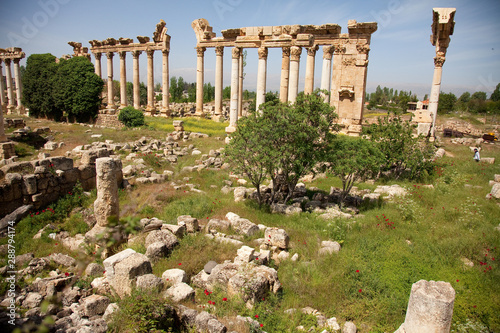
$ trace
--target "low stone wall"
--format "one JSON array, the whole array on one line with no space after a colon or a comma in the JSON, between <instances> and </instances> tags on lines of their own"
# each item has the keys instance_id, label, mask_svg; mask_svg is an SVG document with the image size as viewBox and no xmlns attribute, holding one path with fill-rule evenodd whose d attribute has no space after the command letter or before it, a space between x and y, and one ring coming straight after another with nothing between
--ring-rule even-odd
<instances>
[{"instance_id":1,"label":"low stone wall","mask_svg":"<svg viewBox=\"0 0 500 333\"><path fill-rule=\"evenodd\" d=\"M115 128L120 129L124 127L123 123L121 123L118 119L118 115L116 114L107 114L99 113L95 125L98 126L109 128Z\"/></svg>"}]
</instances>

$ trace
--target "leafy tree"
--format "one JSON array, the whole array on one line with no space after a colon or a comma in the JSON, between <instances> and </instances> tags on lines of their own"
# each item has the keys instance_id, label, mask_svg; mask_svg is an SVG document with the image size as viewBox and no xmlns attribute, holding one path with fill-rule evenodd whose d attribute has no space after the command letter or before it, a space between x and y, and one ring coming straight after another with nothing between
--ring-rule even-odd
<instances>
[{"instance_id":1,"label":"leafy tree","mask_svg":"<svg viewBox=\"0 0 500 333\"><path fill-rule=\"evenodd\" d=\"M328 163L328 170L333 174L339 177L342 181L342 190L339 202L340 209L356 181L365 180L367 177L376 176L380 168L384 161L384 157L382 153L374 143L368 140L361 138L356 138L345 136L337 136L330 145L324 162Z\"/></svg>"},{"instance_id":2,"label":"leafy tree","mask_svg":"<svg viewBox=\"0 0 500 333\"><path fill-rule=\"evenodd\" d=\"M203 102L209 102L214 100L215 98L215 87L212 86L211 83L206 83L205 85L204 83L204 88L203 92L204 96L203 98Z\"/></svg>"},{"instance_id":3,"label":"leafy tree","mask_svg":"<svg viewBox=\"0 0 500 333\"><path fill-rule=\"evenodd\" d=\"M229 86L225 86L227 87L224 87L223 91L222 98L226 100L226 99L230 99L231 97L231 87Z\"/></svg>"},{"instance_id":4,"label":"leafy tree","mask_svg":"<svg viewBox=\"0 0 500 333\"><path fill-rule=\"evenodd\" d=\"M190 102L195 102L196 100L196 88L195 84L190 84L188 88L188 97L187 101Z\"/></svg>"},{"instance_id":5,"label":"leafy tree","mask_svg":"<svg viewBox=\"0 0 500 333\"><path fill-rule=\"evenodd\" d=\"M495 102L496 102L500 101L500 82L496 87L492 94L491 93L490 99Z\"/></svg>"},{"instance_id":6,"label":"leafy tree","mask_svg":"<svg viewBox=\"0 0 500 333\"><path fill-rule=\"evenodd\" d=\"M144 105L143 106L147 105L147 86L142 82L141 81L139 85L140 97L140 105Z\"/></svg>"},{"instance_id":7,"label":"leafy tree","mask_svg":"<svg viewBox=\"0 0 500 333\"><path fill-rule=\"evenodd\" d=\"M62 111L54 107L54 99L52 93L54 80L56 77L57 70L56 57L48 53L46 54L33 54L28 57L23 80L23 93L22 102L30 111L30 115L37 117L41 116L55 119L59 119L62 115Z\"/></svg>"},{"instance_id":8,"label":"leafy tree","mask_svg":"<svg viewBox=\"0 0 500 333\"><path fill-rule=\"evenodd\" d=\"M156 83L154 87L154 91L157 92L162 92L162 84L160 83Z\"/></svg>"},{"instance_id":9,"label":"leafy tree","mask_svg":"<svg viewBox=\"0 0 500 333\"><path fill-rule=\"evenodd\" d=\"M144 113L141 111L136 109L131 106L127 106L121 110L118 116L118 120L128 127L136 127L143 126L145 122L144 121Z\"/></svg>"},{"instance_id":10,"label":"leafy tree","mask_svg":"<svg viewBox=\"0 0 500 333\"><path fill-rule=\"evenodd\" d=\"M93 64L83 57L75 57L67 60L61 59L58 65L57 76L53 88L53 94L56 107L66 112L69 117L73 117L80 122L89 120L97 115L101 101L101 94L103 87L103 81L99 76L95 74Z\"/></svg>"},{"instance_id":11,"label":"leafy tree","mask_svg":"<svg viewBox=\"0 0 500 333\"><path fill-rule=\"evenodd\" d=\"M133 100L133 84L132 82L128 82L126 83L127 101L128 105L133 105L134 101Z\"/></svg>"},{"instance_id":12,"label":"leafy tree","mask_svg":"<svg viewBox=\"0 0 500 333\"><path fill-rule=\"evenodd\" d=\"M428 100L428 94L425 94L423 100L425 100L423 101Z\"/></svg>"},{"instance_id":13,"label":"leafy tree","mask_svg":"<svg viewBox=\"0 0 500 333\"><path fill-rule=\"evenodd\" d=\"M456 96L452 93L440 93L438 107L437 113L444 113L449 112L453 110L456 102L457 100Z\"/></svg>"},{"instance_id":14,"label":"leafy tree","mask_svg":"<svg viewBox=\"0 0 500 333\"><path fill-rule=\"evenodd\" d=\"M399 116L389 116L382 118L378 117L378 123L362 129L364 133L370 136L371 141L375 142L385 158L385 162L381 164L381 171L389 171L397 179L404 176L410 179L419 179L432 172L432 164L431 159L433 151L429 143L422 140L421 136L417 137L413 137L413 131L416 125L412 125L409 121L405 121Z\"/></svg>"},{"instance_id":15,"label":"leafy tree","mask_svg":"<svg viewBox=\"0 0 500 333\"><path fill-rule=\"evenodd\" d=\"M471 97L471 96L470 92L465 92L459 97L458 101L460 102L467 103L470 101Z\"/></svg>"},{"instance_id":16,"label":"leafy tree","mask_svg":"<svg viewBox=\"0 0 500 333\"><path fill-rule=\"evenodd\" d=\"M155 99L157 101L162 101L163 99L163 94L161 93L157 95L156 94Z\"/></svg>"},{"instance_id":17,"label":"leafy tree","mask_svg":"<svg viewBox=\"0 0 500 333\"><path fill-rule=\"evenodd\" d=\"M487 99L487 95L486 92L479 91L474 93L473 93L471 97L471 99L478 99L484 101Z\"/></svg>"}]
</instances>

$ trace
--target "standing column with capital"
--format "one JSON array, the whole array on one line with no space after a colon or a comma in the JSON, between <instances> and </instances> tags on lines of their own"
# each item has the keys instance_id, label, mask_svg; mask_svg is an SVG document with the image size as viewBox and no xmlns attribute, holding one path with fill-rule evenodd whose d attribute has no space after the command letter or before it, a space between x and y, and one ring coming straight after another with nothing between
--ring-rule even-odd
<instances>
[{"instance_id":1,"label":"standing column with capital","mask_svg":"<svg viewBox=\"0 0 500 333\"><path fill-rule=\"evenodd\" d=\"M258 110L261 104L265 103L266 85L267 64L268 50L266 47L259 47L258 52L259 59L258 64L257 82L256 105L256 110Z\"/></svg>"},{"instance_id":2,"label":"standing column with capital","mask_svg":"<svg viewBox=\"0 0 500 333\"><path fill-rule=\"evenodd\" d=\"M150 112L151 116L155 113L154 94L154 75L153 60L154 50L148 50L146 51L147 57L147 106L146 111Z\"/></svg>"},{"instance_id":3,"label":"standing column with capital","mask_svg":"<svg viewBox=\"0 0 500 333\"><path fill-rule=\"evenodd\" d=\"M16 88L17 106L17 110L20 115L23 109L22 104L22 84L20 72L20 68L19 64L21 59L17 58L13 60L14 62L14 68L15 82Z\"/></svg>"},{"instance_id":4,"label":"standing column with capital","mask_svg":"<svg viewBox=\"0 0 500 333\"><path fill-rule=\"evenodd\" d=\"M217 119L222 115L222 105L223 83L223 60L224 46L215 46L216 58L216 62L215 85L215 112L214 114Z\"/></svg>"},{"instance_id":5,"label":"standing column with capital","mask_svg":"<svg viewBox=\"0 0 500 333\"><path fill-rule=\"evenodd\" d=\"M331 73L332 72L331 68L331 64L334 48L332 45L323 46L323 65L322 70L321 85L320 89L328 92L330 91ZM330 102L330 94L322 94L325 102L328 103Z\"/></svg>"},{"instance_id":6,"label":"standing column with capital","mask_svg":"<svg viewBox=\"0 0 500 333\"><path fill-rule=\"evenodd\" d=\"M126 51L119 51L120 61L120 108L123 108L127 106L127 102L126 79Z\"/></svg>"},{"instance_id":7,"label":"standing column with capital","mask_svg":"<svg viewBox=\"0 0 500 333\"><path fill-rule=\"evenodd\" d=\"M165 116L169 116L170 115L169 108L169 61L168 63L169 50L162 50L162 112Z\"/></svg>"},{"instance_id":8,"label":"standing column with capital","mask_svg":"<svg viewBox=\"0 0 500 333\"><path fill-rule=\"evenodd\" d=\"M107 62L107 78L108 98L108 102L107 109L115 109L116 107L114 104L114 99L113 78L113 59L114 53L112 52L106 52Z\"/></svg>"},{"instance_id":9,"label":"standing column with capital","mask_svg":"<svg viewBox=\"0 0 500 333\"><path fill-rule=\"evenodd\" d=\"M241 49L240 54L238 65L238 115L239 117L243 116L243 110L242 106L243 98L243 88L244 68L243 61L244 53L243 49Z\"/></svg>"},{"instance_id":10,"label":"standing column with capital","mask_svg":"<svg viewBox=\"0 0 500 333\"><path fill-rule=\"evenodd\" d=\"M131 52L133 57L133 92L134 108L136 109L140 109L141 105L140 104L140 86L139 65L139 55L143 52L141 51L135 50Z\"/></svg>"},{"instance_id":11,"label":"standing column with capital","mask_svg":"<svg viewBox=\"0 0 500 333\"><path fill-rule=\"evenodd\" d=\"M306 48L307 52L306 72L305 76L305 80L304 93L306 94L310 94L313 92L314 88L314 78L315 62L315 58L316 52L319 48L317 44L312 47Z\"/></svg>"},{"instance_id":12,"label":"standing column with capital","mask_svg":"<svg viewBox=\"0 0 500 333\"><path fill-rule=\"evenodd\" d=\"M11 114L14 108L15 108L12 81L11 60L12 59L5 59L6 71L6 77L7 95L8 99L7 112L9 114Z\"/></svg>"},{"instance_id":13,"label":"standing column with capital","mask_svg":"<svg viewBox=\"0 0 500 333\"><path fill-rule=\"evenodd\" d=\"M290 47L283 47L282 50L282 66L281 70L280 89L280 101L284 103L288 101L289 76L290 62Z\"/></svg>"},{"instance_id":14,"label":"standing column with capital","mask_svg":"<svg viewBox=\"0 0 500 333\"><path fill-rule=\"evenodd\" d=\"M203 114L203 96L204 74L204 53L207 49L204 47L197 47L197 71L196 94L196 114L200 116Z\"/></svg>"},{"instance_id":15,"label":"standing column with capital","mask_svg":"<svg viewBox=\"0 0 500 333\"><path fill-rule=\"evenodd\" d=\"M4 112L3 111L4 107L6 104L5 87L4 85L2 64L3 60L1 58L0 61L0 111ZM1 125L2 127L3 125L3 121Z\"/></svg>"},{"instance_id":16,"label":"standing column with capital","mask_svg":"<svg viewBox=\"0 0 500 333\"><path fill-rule=\"evenodd\" d=\"M102 78L101 63L101 59L102 53L100 52L96 52L95 54L94 52L95 60L95 73L101 78Z\"/></svg>"},{"instance_id":17,"label":"standing column with capital","mask_svg":"<svg viewBox=\"0 0 500 333\"><path fill-rule=\"evenodd\" d=\"M302 52L302 48L297 46L291 46L291 55L290 68L289 79L288 102L295 103L298 92L299 72L300 56Z\"/></svg>"},{"instance_id":18,"label":"standing column with capital","mask_svg":"<svg viewBox=\"0 0 500 333\"><path fill-rule=\"evenodd\" d=\"M236 125L238 117L238 103L239 81L238 77L239 67L239 60L241 52L241 48L235 47L232 50L232 56L231 79L231 90L230 113L230 123L228 127L226 127L226 133L231 133L236 131Z\"/></svg>"}]
</instances>

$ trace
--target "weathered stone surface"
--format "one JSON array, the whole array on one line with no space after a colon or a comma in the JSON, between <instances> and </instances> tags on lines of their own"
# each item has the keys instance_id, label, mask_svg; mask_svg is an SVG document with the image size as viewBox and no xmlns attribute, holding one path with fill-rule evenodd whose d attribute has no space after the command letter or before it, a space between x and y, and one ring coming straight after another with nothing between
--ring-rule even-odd
<instances>
[{"instance_id":1,"label":"weathered stone surface","mask_svg":"<svg viewBox=\"0 0 500 333\"><path fill-rule=\"evenodd\" d=\"M115 311L119 310L119 307L117 303L110 303L107 307L103 315L103 319L106 321L108 321L110 320L112 315Z\"/></svg>"},{"instance_id":2,"label":"weathered stone surface","mask_svg":"<svg viewBox=\"0 0 500 333\"><path fill-rule=\"evenodd\" d=\"M40 293L36 292L32 292L28 293L22 304L23 307L28 308L33 308L38 307L41 303L43 299L43 297Z\"/></svg>"},{"instance_id":3,"label":"weathered stone surface","mask_svg":"<svg viewBox=\"0 0 500 333\"><path fill-rule=\"evenodd\" d=\"M355 333L357 332L357 328L355 324L353 322L349 321L346 321L342 329L342 333Z\"/></svg>"},{"instance_id":4,"label":"weathered stone surface","mask_svg":"<svg viewBox=\"0 0 500 333\"><path fill-rule=\"evenodd\" d=\"M193 233L197 232L199 228L199 224L197 219L192 217L189 215L185 215L177 217L178 225L183 226L185 226L187 232L189 233Z\"/></svg>"},{"instance_id":5,"label":"weathered stone surface","mask_svg":"<svg viewBox=\"0 0 500 333\"><path fill-rule=\"evenodd\" d=\"M105 277L98 277L100 278L95 278L91 283L92 288L93 288L100 294L108 294L111 292L111 288L108 279Z\"/></svg>"},{"instance_id":6,"label":"weathered stone surface","mask_svg":"<svg viewBox=\"0 0 500 333\"><path fill-rule=\"evenodd\" d=\"M177 283L168 289L164 294L175 302L192 301L194 301L195 294L195 290L192 288L187 284L183 282L179 282L181 283Z\"/></svg>"},{"instance_id":7,"label":"weathered stone surface","mask_svg":"<svg viewBox=\"0 0 500 333\"><path fill-rule=\"evenodd\" d=\"M211 274L212 270L216 265L217 267L217 262L213 261L209 261L208 263L207 261L207 265L206 263L204 267L204 272L208 274Z\"/></svg>"},{"instance_id":8,"label":"weathered stone surface","mask_svg":"<svg viewBox=\"0 0 500 333\"><path fill-rule=\"evenodd\" d=\"M151 264L149 260L144 254L135 253L130 256L119 262L114 266L114 276L112 279L108 277L109 282L111 287L114 288L118 295L122 296L130 294L132 287L135 282L136 278L141 275L152 273L152 269Z\"/></svg>"},{"instance_id":9,"label":"weathered stone surface","mask_svg":"<svg viewBox=\"0 0 500 333\"><path fill-rule=\"evenodd\" d=\"M490 196L498 199L500 198L500 183L498 183L493 185L490 194Z\"/></svg>"},{"instance_id":10,"label":"weathered stone surface","mask_svg":"<svg viewBox=\"0 0 500 333\"><path fill-rule=\"evenodd\" d=\"M227 329L222 323L215 319L210 319L207 324L207 328L208 332L213 333L223 333L227 332Z\"/></svg>"},{"instance_id":11,"label":"weathered stone surface","mask_svg":"<svg viewBox=\"0 0 500 333\"><path fill-rule=\"evenodd\" d=\"M206 230L209 231L211 230L224 231L228 230L230 226L230 222L225 220L215 219L210 219L206 226Z\"/></svg>"},{"instance_id":12,"label":"weathered stone surface","mask_svg":"<svg viewBox=\"0 0 500 333\"><path fill-rule=\"evenodd\" d=\"M149 245L145 254L150 260L155 261L167 256L170 252L167 244L162 242L156 242Z\"/></svg>"},{"instance_id":13,"label":"weathered stone surface","mask_svg":"<svg viewBox=\"0 0 500 333\"><path fill-rule=\"evenodd\" d=\"M94 211L98 226L107 226L107 219L112 216L119 217L119 205L117 181L118 173L122 168L121 160L115 160L108 157L104 157L96 159L96 172L97 176L96 180L97 194L97 198L94 204Z\"/></svg>"},{"instance_id":14,"label":"weathered stone surface","mask_svg":"<svg viewBox=\"0 0 500 333\"><path fill-rule=\"evenodd\" d=\"M161 228L163 230L167 230L174 234L178 239L181 239L184 235L186 232L186 227L183 225L177 225L167 224L163 224Z\"/></svg>"},{"instance_id":15,"label":"weathered stone surface","mask_svg":"<svg viewBox=\"0 0 500 333\"><path fill-rule=\"evenodd\" d=\"M115 265L130 256L136 253L133 249L128 248L104 260L103 263L106 273L107 277L112 279L114 275L114 269Z\"/></svg>"},{"instance_id":16,"label":"weathered stone surface","mask_svg":"<svg viewBox=\"0 0 500 333\"><path fill-rule=\"evenodd\" d=\"M203 332L208 331L208 322L213 319L217 318L213 315L205 311L201 311L203 312L198 313L195 318L195 324L198 331Z\"/></svg>"},{"instance_id":17,"label":"weathered stone surface","mask_svg":"<svg viewBox=\"0 0 500 333\"><path fill-rule=\"evenodd\" d=\"M155 290L153 289L159 290L163 289L164 283L162 279L158 277L157 277L153 274L146 274L144 275L138 276L136 282L136 286L138 289L151 290Z\"/></svg>"},{"instance_id":18,"label":"weathered stone surface","mask_svg":"<svg viewBox=\"0 0 500 333\"><path fill-rule=\"evenodd\" d=\"M287 249L289 244L289 237L285 230L284 229L274 228L267 228L265 231L264 236L267 244L271 246L275 246L281 249Z\"/></svg>"},{"instance_id":19,"label":"weathered stone surface","mask_svg":"<svg viewBox=\"0 0 500 333\"><path fill-rule=\"evenodd\" d=\"M226 215L226 219L228 219L232 228L240 234L246 236L252 236L259 231L259 230L258 226L247 219L241 218L237 215L229 211Z\"/></svg>"},{"instance_id":20,"label":"weathered stone surface","mask_svg":"<svg viewBox=\"0 0 500 333\"><path fill-rule=\"evenodd\" d=\"M103 275L104 271L104 267L96 263L91 263L86 267L85 274L85 275L90 276L99 276Z\"/></svg>"},{"instance_id":21,"label":"weathered stone surface","mask_svg":"<svg viewBox=\"0 0 500 333\"><path fill-rule=\"evenodd\" d=\"M54 253L56 254L50 254L48 258L52 261L58 265L69 267L76 265L76 260L73 258L67 255L59 253Z\"/></svg>"},{"instance_id":22,"label":"weathered stone surface","mask_svg":"<svg viewBox=\"0 0 500 333\"><path fill-rule=\"evenodd\" d=\"M326 324L327 327L332 330L336 331L340 330L340 327L337 321L336 317L332 317L332 318L327 319Z\"/></svg>"},{"instance_id":23,"label":"weathered stone surface","mask_svg":"<svg viewBox=\"0 0 500 333\"><path fill-rule=\"evenodd\" d=\"M240 202L245 200L246 192L247 191L246 187L236 187L234 190L233 195L234 193L234 201L236 202Z\"/></svg>"},{"instance_id":24,"label":"weathered stone surface","mask_svg":"<svg viewBox=\"0 0 500 333\"><path fill-rule=\"evenodd\" d=\"M84 316L90 317L103 314L110 303L110 298L103 296L94 294L90 296L83 299L82 302L82 308Z\"/></svg>"},{"instance_id":25,"label":"weathered stone surface","mask_svg":"<svg viewBox=\"0 0 500 333\"><path fill-rule=\"evenodd\" d=\"M172 251L174 247L178 245L178 241L177 237L169 231L165 230L155 230L151 232L150 232L146 238L145 242L145 246L148 247L152 244L158 242L166 244L169 251Z\"/></svg>"},{"instance_id":26,"label":"weathered stone surface","mask_svg":"<svg viewBox=\"0 0 500 333\"><path fill-rule=\"evenodd\" d=\"M238 259L239 261L246 262L246 263L250 262L254 259L254 255L255 251L254 249L248 246L242 246L241 248L237 250L237 253L238 257L234 260Z\"/></svg>"},{"instance_id":27,"label":"weathered stone surface","mask_svg":"<svg viewBox=\"0 0 500 333\"><path fill-rule=\"evenodd\" d=\"M395 184L396 185L386 186L377 186L377 188L373 191L376 193L385 194L389 198L391 198L395 196L404 196L408 193L407 192L404 188L399 185Z\"/></svg>"},{"instance_id":28,"label":"weathered stone surface","mask_svg":"<svg viewBox=\"0 0 500 333\"><path fill-rule=\"evenodd\" d=\"M180 269L170 269L165 271L164 271L162 275L162 278L166 285L174 285L182 282L187 283L188 279L185 271Z\"/></svg>"},{"instance_id":29,"label":"weathered stone surface","mask_svg":"<svg viewBox=\"0 0 500 333\"><path fill-rule=\"evenodd\" d=\"M321 255L337 253L340 251L341 247L339 243L335 241L322 241L321 243L321 247L319 251L320 256Z\"/></svg>"}]
</instances>

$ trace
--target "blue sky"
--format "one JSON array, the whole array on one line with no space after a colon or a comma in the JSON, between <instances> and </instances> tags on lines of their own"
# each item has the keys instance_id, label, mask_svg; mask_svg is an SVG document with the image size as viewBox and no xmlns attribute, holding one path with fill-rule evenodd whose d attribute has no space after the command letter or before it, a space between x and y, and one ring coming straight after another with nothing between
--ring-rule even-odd
<instances>
[{"instance_id":1,"label":"blue sky","mask_svg":"<svg viewBox=\"0 0 500 333\"><path fill-rule=\"evenodd\" d=\"M433 74L433 59L435 52L430 40L433 7L457 7L455 18L456 24L443 69L442 92L453 92L458 95L465 91L485 91L489 95L500 81L500 0L448 0L436 1L392 0L350 1L322 0L254 1L232 0L185 1L155 0L146 1L117 0L2 0L0 7L0 48L15 46L21 47L28 55L35 53L51 53L56 56L73 53L67 41L77 41L90 48L88 40L125 37L134 38L138 35L152 36L155 26L161 19L165 20L171 40L170 63L170 76L182 76L187 82L194 82L196 73L196 39L191 26L192 21L199 18L206 18L218 36L221 30L240 27L295 24L314 24L337 23L347 34L347 21L353 19L362 22L378 22L378 31L373 34L368 68L367 89L370 93L378 85L413 91L422 98L425 93L429 93ZM268 90L278 91L281 63L281 50L271 48L268 59ZM255 90L258 57L256 49L248 49L244 89ZM214 83L215 53L212 48L205 53L205 81ZM224 85L230 85L230 53L227 49L224 56ZM322 53L321 49L316 56L315 86L319 87L321 71ZM161 82L161 53L155 53L155 82ZM299 90L303 90L306 56L301 58ZM146 82L146 56L141 55L141 80ZM127 79L132 82L132 56L127 55ZM119 80L119 59L115 56L114 63L115 79ZM106 62L103 56L103 74L106 74Z\"/></svg>"}]
</instances>

